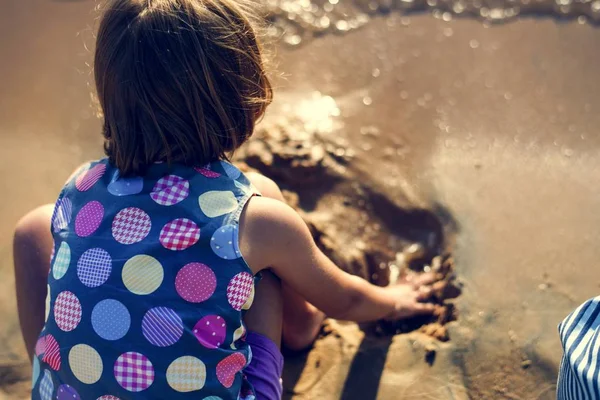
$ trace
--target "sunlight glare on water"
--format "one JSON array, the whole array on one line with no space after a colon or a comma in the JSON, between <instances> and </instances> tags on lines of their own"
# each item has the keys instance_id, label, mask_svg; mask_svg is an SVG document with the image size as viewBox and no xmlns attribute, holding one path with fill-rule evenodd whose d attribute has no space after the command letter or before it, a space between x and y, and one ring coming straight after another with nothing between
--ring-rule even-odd
<instances>
[{"instance_id":1,"label":"sunlight glare on water","mask_svg":"<svg viewBox=\"0 0 600 400\"><path fill-rule=\"evenodd\" d=\"M322 133L330 133L338 128L339 122L336 118L340 116L340 110L335 99L330 96L324 95L321 92L315 91L307 98L301 99L285 105L282 110L284 115L292 115L304 122L304 128L307 132Z\"/></svg>"}]
</instances>

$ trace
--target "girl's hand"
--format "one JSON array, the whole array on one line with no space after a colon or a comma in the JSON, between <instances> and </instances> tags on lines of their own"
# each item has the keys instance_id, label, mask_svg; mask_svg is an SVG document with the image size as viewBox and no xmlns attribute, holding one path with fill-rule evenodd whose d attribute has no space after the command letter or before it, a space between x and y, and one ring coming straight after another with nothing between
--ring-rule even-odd
<instances>
[{"instance_id":1,"label":"girl's hand","mask_svg":"<svg viewBox=\"0 0 600 400\"><path fill-rule=\"evenodd\" d=\"M425 315L432 314L435 310L435 305L430 303L424 303L432 296L432 289L431 284L436 281L436 276L432 273L426 273L413 278L413 277L406 278L397 283L386 288L391 296L395 299L395 310L384 319L391 320L396 320L403 319L419 315Z\"/></svg>"}]
</instances>

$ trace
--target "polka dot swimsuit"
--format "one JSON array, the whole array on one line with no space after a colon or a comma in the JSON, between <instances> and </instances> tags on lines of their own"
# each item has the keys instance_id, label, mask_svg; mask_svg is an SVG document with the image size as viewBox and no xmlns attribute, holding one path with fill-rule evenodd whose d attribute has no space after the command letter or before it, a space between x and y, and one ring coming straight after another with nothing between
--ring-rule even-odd
<instances>
[{"instance_id":1,"label":"polka dot swimsuit","mask_svg":"<svg viewBox=\"0 0 600 400\"><path fill-rule=\"evenodd\" d=\"M144 177L121 178L118 171L104 159L82 168L64 188L56 204L51 225L54 241L49 279L46 323L35 347L32 399L86 399L97 400L156 399L253 400L255 395L243 372L251 359L251 350L246 343L242 315L253 303L255 278L241 256L238 244L238 224L240 214L247 200L256 193L247 179L237 168L226 162L215 162L201 168L155 164Z\"/></svg>"}]
</instances>

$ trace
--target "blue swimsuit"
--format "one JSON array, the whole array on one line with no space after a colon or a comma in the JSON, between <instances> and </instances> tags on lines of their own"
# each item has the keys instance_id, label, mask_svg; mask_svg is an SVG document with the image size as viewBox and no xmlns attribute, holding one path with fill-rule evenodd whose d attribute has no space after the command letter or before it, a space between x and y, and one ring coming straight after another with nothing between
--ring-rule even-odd
<instances>
[{"instance_id":1,"label":"blue swimsuit","mask_svg":"<svg viewBox=\"0 0 600 400\"><path fill-rule=\"evenodd\" d=\"M246 203L256 192L243 174L231 164L219 160L199 169L179 165L153 164L144 177L121 178L117 169L104 159L83 168L63 189L56 205L51 226L54 242L50 273L46 323L37 343L35 351L32 399L88 399L92 400L137 399L254 399L254 392L243 373L252 358L251 350L246 342L242 314L253 302L255 278L238 249L238 225L240 215Z\"/></svg>"}]
</instances>

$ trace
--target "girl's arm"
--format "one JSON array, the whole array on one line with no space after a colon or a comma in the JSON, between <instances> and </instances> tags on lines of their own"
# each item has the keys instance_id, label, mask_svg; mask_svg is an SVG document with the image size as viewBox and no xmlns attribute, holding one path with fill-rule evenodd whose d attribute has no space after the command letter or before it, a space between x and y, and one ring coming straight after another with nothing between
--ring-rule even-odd
<instances>
[{"instance_id":1,"label":"girl's arm","mask_svg":"<svg viewBox=\"0 0 600 400\"><path fill-rule=\"evenodd\" d=\"M47 293L47 283L50 266L50 257L52 250L52 238L50 228L53 205L47 205L36 209L22 218L16 226L13 243L15 278L18 312L21 329L28 355L32 359L35 345L45 321L45 301Z\"/></svg>"},{"instance_id":2,"label":"girl's arm","mask_svg":"<svg viewBox=\"0 0 600 400\"><path fill-rule=\"evenodd\" d=\"M388 318L402 318L410 315L431 313L434 309L434 305L419 302L429 296L429 290L405 285L396 285L383 288L371 284L363 279L344 272L322 253L315 243L306 225L299 215L290 207L283 203L272 199L257 197L250 200L242 216L240 234L241 251L254 273L269 267L281 279L327 315L333 318L360 322Z\"/></svg>"}]
</instances>

